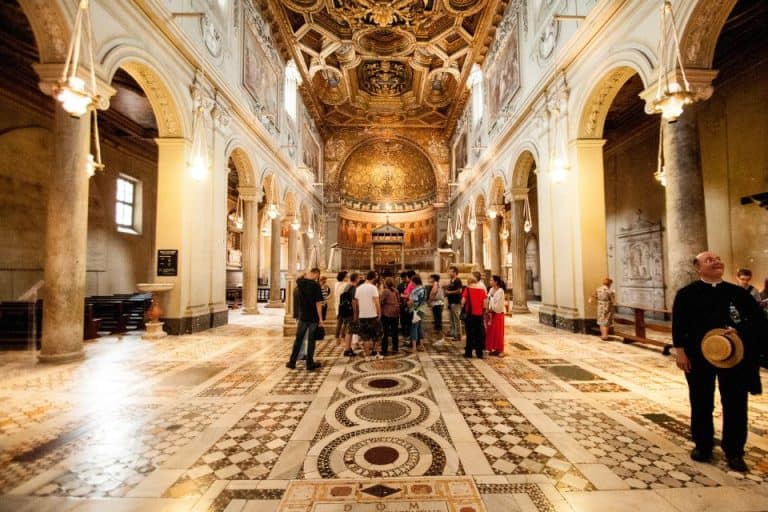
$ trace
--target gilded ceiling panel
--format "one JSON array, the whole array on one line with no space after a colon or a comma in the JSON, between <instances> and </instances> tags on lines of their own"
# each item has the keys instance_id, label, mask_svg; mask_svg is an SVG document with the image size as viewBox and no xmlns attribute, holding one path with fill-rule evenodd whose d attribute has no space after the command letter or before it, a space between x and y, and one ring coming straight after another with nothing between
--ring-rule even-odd
<instances>
[{"instance_id":1,"label":"gilded ceiling panel","mask_svg":"<svg viewBox=\"0 0 768 512\"><path fill-rule=\"evenodd\" d=\"M303 76L303 96L322 130L345 127L370 126L385 124L392 127L437 128L450 133L467 100L466 82L473 63L482 64L498 20L510 0L262 0L262 13L276 25L281 35L278 40L284 54L292 56Z\"/></svg>"}]
</instances>

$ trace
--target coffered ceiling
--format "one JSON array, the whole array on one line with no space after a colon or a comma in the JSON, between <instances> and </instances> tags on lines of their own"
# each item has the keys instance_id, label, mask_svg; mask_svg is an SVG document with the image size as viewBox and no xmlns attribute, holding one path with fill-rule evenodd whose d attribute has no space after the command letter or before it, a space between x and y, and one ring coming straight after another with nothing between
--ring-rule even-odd
<instances>
[{"instance_id":1,"label":"coffered ceiling","mask_svg":"<svg viewBox=\"0 0 768 512\"><path fill-rule=\"evenodd\" d=\"M419 127L438 128L450 133L468 97L466 85L473 63L481 64L509 0L262 0L262 10L272 26L280 49L285 57L294 59L303 77L302 96L321 129L346 126L388 125L395 127Z\"/></svg>"}]
</instances>

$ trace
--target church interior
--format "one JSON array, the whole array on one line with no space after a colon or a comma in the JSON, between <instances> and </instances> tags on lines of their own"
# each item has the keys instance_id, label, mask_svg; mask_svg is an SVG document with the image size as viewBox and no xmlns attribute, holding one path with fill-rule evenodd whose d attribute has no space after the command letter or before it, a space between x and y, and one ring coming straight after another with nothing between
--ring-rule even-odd
<instances>
[{"instance_id":1,"label":"church interior","mask_svg":"<svg viewBox=\"0 0 768 512\"><path fill-rule=\"evenodd\" d=\"M737 283L737 269L746 269L768 315L768 42L768 1L749 0L0 0L0 421L0 511L395 512L408 510L458 512L768 511L768 397L749 395L745 471L735 470L717 443L711 462L691 460L689 386L676 361L671 314L678 290L699 279L691 260L707 249L722 258L725 281ZM338 295L329 296L325 338L317 340L315 372L286 367L297 330L298 279L316 267L333 291L340 270L398 277L405 270L448 286L452 266L466 285L474 271L506 282L502 357L467 358L462 337L449 339L450 310L425 314L423 345L382 358L347 357L336 338ZM613 282L615 322L602 340L595 291L607 277ZM716 443L723 437L720 396L713 411ZM758 376L768 391L768 365Z\"/></svg>"}]
</instances>

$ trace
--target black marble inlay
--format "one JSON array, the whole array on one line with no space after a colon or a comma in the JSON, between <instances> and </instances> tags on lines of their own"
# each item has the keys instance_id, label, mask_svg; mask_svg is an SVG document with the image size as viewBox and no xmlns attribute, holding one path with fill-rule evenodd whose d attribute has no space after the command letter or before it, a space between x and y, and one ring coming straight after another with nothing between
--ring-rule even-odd
<instances>
[{"instance_id":1,"label":"black marble inlay","mask_svg":"<svg viewBox=\"0 0 768 512\"><path fill-rule=\"evenodd\" d=\"M524 351L529 351L530 349L526 346L520 343L512 343L512 347L513 346L519 350Z\"/></svg>"},{"instance_id":2,"label":"black marble inlay","mask_svg":"<svg viewBox=\"0 0 768 512\"><path fill-rule=\"evenodd\" d=\"M689 426L685 423L664 413L647 413L641 415L645 418L667 430L668 430L684 438L688 438L690 433Z\"/></svg>"},{"instance_id":3,"label":"black marble inlay","mask_svg":"<svg viewBox=\"0 0 768 512\"><path fill-rule=\"evenodd\" d=\"M568 381L579 381L602 380L601 378L590 372L576 365L565 365L561 366L544 366L545 369L561 379Z\"/></svg>"},{"instance_id":4,"label":"black marble inlay","mask_svg":"<svg viewBox=\"0 0 768 512\"><path fill-rule=\"evenodd\" d=\"M401 489L397 489L389 487L385 485L379 484L373 486L366 489L363 489L360 491L380 498L384 498L388 496L392 495L401 491Z\"/></svg>"}]
</instances>

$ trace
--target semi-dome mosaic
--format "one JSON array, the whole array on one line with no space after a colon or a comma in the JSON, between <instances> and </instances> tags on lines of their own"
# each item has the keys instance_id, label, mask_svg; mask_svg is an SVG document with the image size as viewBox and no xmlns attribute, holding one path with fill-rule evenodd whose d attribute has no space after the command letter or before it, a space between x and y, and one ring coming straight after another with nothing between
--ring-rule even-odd
<instances>
[{"instance_id":1,"label":"semi-dome mosaic","mask_svg":"<svg viewBox=\"0 0 768 512\"><path fill-rule=\"evenodd\" d=\"M436 192L436 181L434 171L428 158L412 143L398 139L380 139L372 142L365 142L354 149L346 159L340 172L339 189L342 203L349 208L366 211L385 211L388 204L392 211L406 211L424 208L434 203Z\"/></svg>"}]
</instances>

